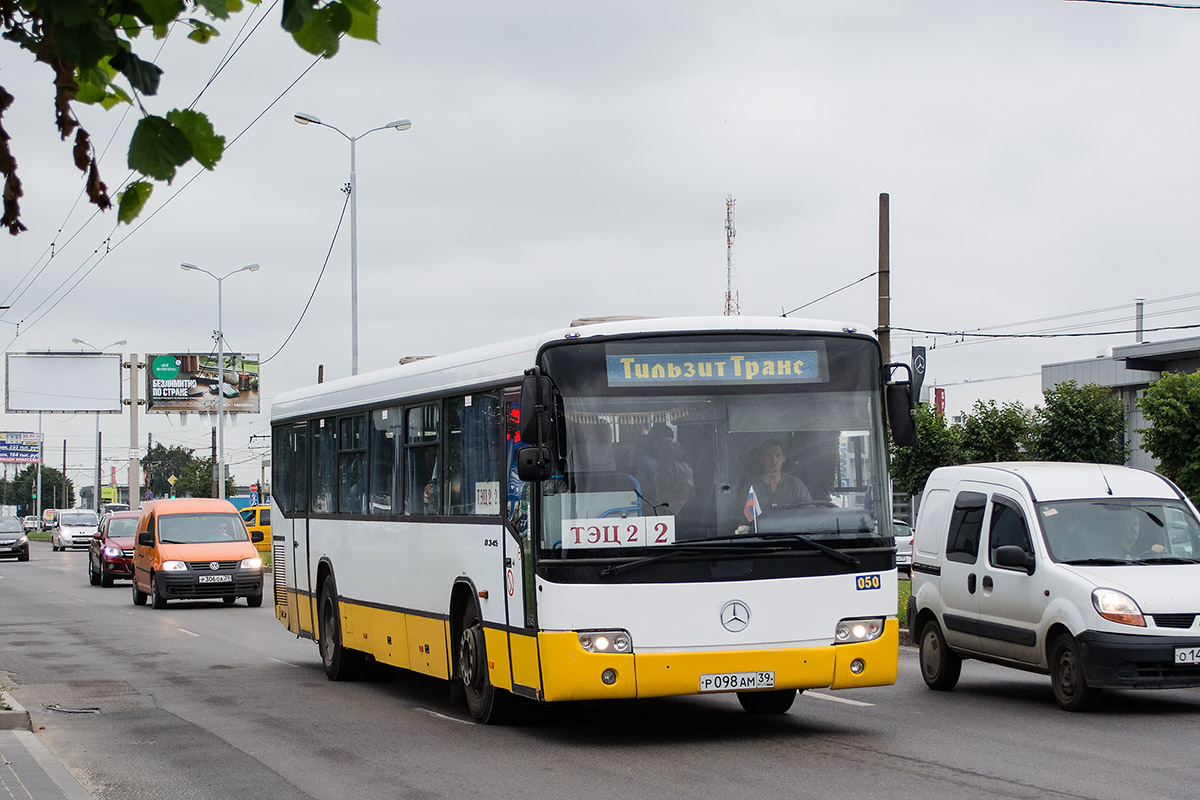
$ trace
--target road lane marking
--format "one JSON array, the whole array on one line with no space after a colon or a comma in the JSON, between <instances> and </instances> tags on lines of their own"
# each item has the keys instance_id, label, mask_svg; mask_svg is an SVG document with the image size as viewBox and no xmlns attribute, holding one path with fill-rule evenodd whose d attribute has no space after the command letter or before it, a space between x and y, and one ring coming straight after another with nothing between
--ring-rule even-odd
<instances>
[{"instance_id":1,"label":"road lane marking","mask_svg":"<svg viewBox=\"0 0 1200 800\"><path fill-rule=\"evenodd\" d=\"M268 657L268 659L274 662L287 666L294 668L299 668L299 665L295 664L272 657Z\"/></svg>"},{"instance_id":2,"label":"road lane marking","mask_svg":"<svg viewBox=\"0 0 1200 800\"><path fill-rule=\"evenodd\" d=\"M446 715L427 709L419 707L415 707L415 710L437 718L457 723L464 724L473 725L474 723L470 721L457 718Z\"/></svg>"},{"instance_id":3,"label":"road lane marking","mask_svg":"<svg viewBox=\"0 0 1200 800\"><path fill-rule=\"evenodd\" d=\"M864 707L875 707L873 703L858 701L847 698L835 696L817 692L811 690L807 690L801 694L804 697L808 697L847 704L850 705Z\"/></svg>"},{"instance_id":4,"label":"road lane marking","mask_svg":"<svg viewBox=\"0 0 1200 800\"><path fill-rule=\"evenodd\" d=\"M200 634L192 632L188 630L182 628L178 628L178 630L188 635L199 638Z\"/></svg>"}]
</instances>

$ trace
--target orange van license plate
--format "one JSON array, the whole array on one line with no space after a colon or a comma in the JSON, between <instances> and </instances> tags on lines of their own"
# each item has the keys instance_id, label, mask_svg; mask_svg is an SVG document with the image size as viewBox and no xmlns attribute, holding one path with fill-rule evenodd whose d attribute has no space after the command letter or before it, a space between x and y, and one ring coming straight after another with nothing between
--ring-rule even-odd
<instances>
[{"instance_id":1,"label":"orange van license plate","mask_svg":"<svg viewBox=\"0 0 1200 800\"><path fill-rule=\"evenodd\" d=\"M232 575L203 575L198 577L198 582L202 584L209 583L225 583L232 582Z\"/></svg>"}]
</instances>

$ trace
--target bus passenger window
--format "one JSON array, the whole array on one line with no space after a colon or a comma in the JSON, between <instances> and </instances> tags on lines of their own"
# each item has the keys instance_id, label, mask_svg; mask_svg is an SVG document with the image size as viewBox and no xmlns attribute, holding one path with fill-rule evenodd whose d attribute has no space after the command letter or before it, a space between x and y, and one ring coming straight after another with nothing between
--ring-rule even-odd
<instances>
[{"instance_id":1,"label":"bus passenger window","mask_svg":"<svg viewBox=\"0 0 1200 800\"><path fill-rule=\"evenodd\" d=\"M442 481L440 461L438 455L439 407L436 403L408 409L405 444L405 480L404 513L415 515L441 514L441 489Z\"/></svg>"},{"instance_id":2,"label":"bus passenger window","mask_svg":"<svg viewBox=\"0 0 1200 800\"><path fill-rule=\"evenodd\" d=\"M310 422L310 437L312 442L310 510L314 513L332 513L334 509L334 498L336 486L335 463L336 452L335 427L332 419L321 419Z\"/></svg>"},{"instance_id":3,"label":"bus passenger window","mask_svg":"<svg viewBox=\"0 0 1200 800\"><path fill-rule=\"evenodd\" d=\"M354 416L340 420L338 465L339 495L338 511L342 513L361 514L366 512L365 499L367 466L365 449L366 445L365 416Z\"/></svg>"},{"instance_id":4,"label":"bus passenger window","mask_svg":"<svg viewBox=\"0 0 1200 800\"><path fill-rule=\"evenodd\" d=\"M371 416L371 428L369 434L370 474L370 491L368 501L368 514L392 514L395 508L394 502L397 472L396 446L399 441L397 434L401 418L399 409L385 409L374 411Z\"/></svg>"},{"instance_id":5,"label":"bus passenger window","mask_svg":"<svg viewBox=\"0 0 1200 800\"><path fill-rule=\"evenodd\" d=\"M495 394L476 394L467 397L453 398L447 401L445 421L446 485L449 491L448 508L450 514L479 515L497 515L501 512L499 450L501 433L500 400Z\"/></svg>"}]
</instances>

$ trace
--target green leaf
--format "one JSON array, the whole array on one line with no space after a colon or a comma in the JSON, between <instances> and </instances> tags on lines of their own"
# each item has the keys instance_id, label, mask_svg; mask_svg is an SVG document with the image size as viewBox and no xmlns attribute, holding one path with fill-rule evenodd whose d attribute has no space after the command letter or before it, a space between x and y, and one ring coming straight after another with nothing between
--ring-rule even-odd
<instances>
[{"instance_id":1,"label":"green leaf","mask_svg":"<svg viewBox=\"0 0 1200 800\"><path fill-rule=\"evenodd\" d=\"M241 9L232 9L232 3L227 0L197 0L197 5L205 10L208 14L217 19L228 19L232 11Z\"/></svg>"},{"instance_id":2,"label":"green leaf","mask_svg":"<svg viewBox=\"0 0 1200 800\"><path fill-rule=\"evenodd\" d=\"M225 137L216 134L210 121L202 112L175 109L167 114L167 120L186 135L196 160L207 169L212 170L223 156Z\"/></svg>"},{"instance_id":3,"label":"green leaf","mask_svg":"<svg viewBox=\"0 0 1200 800\"><path fill-rule=\"evenodd\" d=\"M220 35L218 29L210 24L194 18L189 18L186 22L193 27L192 32L188 34L188 38L201 44L205 44L215 37Z\"/></svg>"},{"instance_id":4,"label":"green leaf","mask_svg":"<svg viewBox=\"0 0 1200 800\"><path fill-rule=\"evenodd\" d=\"M130 51L124 51L111 57L109 61L112 67L121 73L128 79L135 90L146 95L152 95L156 94L163 70L153 64L142 59Z\"/></svg>"},{"instance_id":5,"label":"green leaf","mask_svg":"<svg viewBox=\"0 0 1200 800\"><path fill-rule=\"evenodd\" d=\"M83 25L77 26L52 25L50 36L53 39L56 55L65 62L74 63L78 69L89 69L99 63L104 57L114 55L122 51L125 45L105 22L99 18L93 18Z\"/></svg>"},{"instance_id":6,"label":"green leaf","mask_svg":"<svg viewBox=\"0 0 1200 800\"><path fill-rule=\"evenodd\" d=\"M284 4L281 25L288 33L296 34L311 20L315 12L316 0L284 0Z\"/></svg>"},{"instance_id":7,"label":"green leaf","mask_svg":"<svg viewBox=\"0 0 1200 800\"><path fill-rule=\"evenodd\" d=\"M146 176L169 182L174 178L177 167L187 162L193 155L192 146L186 134L162 117L148 116L140 120L131 139L128 157L128 166Z\"/></svg>"},{"instance_id":8,"label":"green leaf","mask_svg":"<svg viewBox=\"0 0 1200 800\"><path fill-rule=\"evenodd\" d=\"M111 86L109 92L106 96L100 103L105 110L109 110L119 104L132 102L130 97L124 90L117 86Z\"/></svg>"},{"instance_id":9,"label":"green leaf","mask_svg":"<svg viewBox=\"0 0 1200 800\"><path fill-rule=\"evenodd\" d=\"M184 12L185 6L183 0L138 0L143 12L140 16L154 25L167 25L172 22Z\"/></svg>"},{"instance_id":10,"label":"green leaf","mask_svg":"<svg viewBox=\"0 0 1200 800\"><path fill-rule=\"evenodd\" d=\"M127 186L118 196L118 221L125 224L129 224L136 219L144 208L152 193L153 187L150 183L143 181L135 181Z\"/></svg>"},{"instance_id":11,"label":"green leaf","mask_svg":"<svg viewBox=\"0 0 1200 800\"><path fill-rule=\"evenodd\" d=\"M342 0L343 4L348 8L352 16L352 22L347 34L353 38L367 41L378 42L378 20L379 6L376 0Z\"/></svg>"},{"instance_id":12,"label":"green leaf","mask_svg":"<svg viewBox=\"0 0 1200 800\"><path fill-rule=\"evenodd\" d=\"M317 10L301 29L293 33L293 38L301 48L312 54L330 58L338 52L340 36L348 31L353 21L350 11L341 3L333 3Z\"/></svg>"}]
</instances>

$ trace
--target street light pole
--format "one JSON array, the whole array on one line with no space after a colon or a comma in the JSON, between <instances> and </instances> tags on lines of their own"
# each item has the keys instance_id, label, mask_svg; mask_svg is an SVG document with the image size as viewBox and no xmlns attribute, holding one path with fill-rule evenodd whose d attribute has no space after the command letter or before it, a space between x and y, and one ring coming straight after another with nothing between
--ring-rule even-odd
<instances>
[{"instance_id":1,"label":"street light pole","mask_svg":"<svg viewBox=\"0 0 1200 800\"><path fill-rule=\"evenodd\" d=\"M351 337L352 341L351 374L358 375L358 313L357 290L357 222L356 199L357 195L356 178L356 142L373 132L384 129L407 130L413 125L409 119L395 120L384 125L373 128L357 136L350 136L335 126L328 123L324 123L314 115L300 112L294 115L295 121L301 125L314 124L333 129L350 142L350 179L349 183L351 230Z\"/></svg>"},{"instance_id":2,"label":"street light pole","mask_svg":"<svg viewBox=\"0 0 1200 800\"><path fill-rule=\"evenodd\" d=\"M99 498L101 475L101 446L99 424L99 412L95 412L95 460L93 506L94 510L99 514L100 508ZM72 343L80 344L97 352L102 352L112 346L123 346L127 344L127 340L120 340L107 345L102 348L98 348L79 338L73 338Z\"/></svg>"},{"instance_id":3,"label":"street light pole","mask_svg":"<svg viewBox=\"0 0 1200 800\"><path fill-rule=\"evenodd\" d=\"M213 333L218 341L217 382L218 408L218 453L216 467L219 487L218 494L220 499L226 499L223 447L224 437L223 431L224 423L224 362L222 304L222 290L223 280L239 272L246 271L255 272L261 267L257 262L231 271L220 277L200 267L185 262L180 265L184 271L197 271L208 275L217 281L218 289L218 329Z\"/></svg>"}]
</instances>

